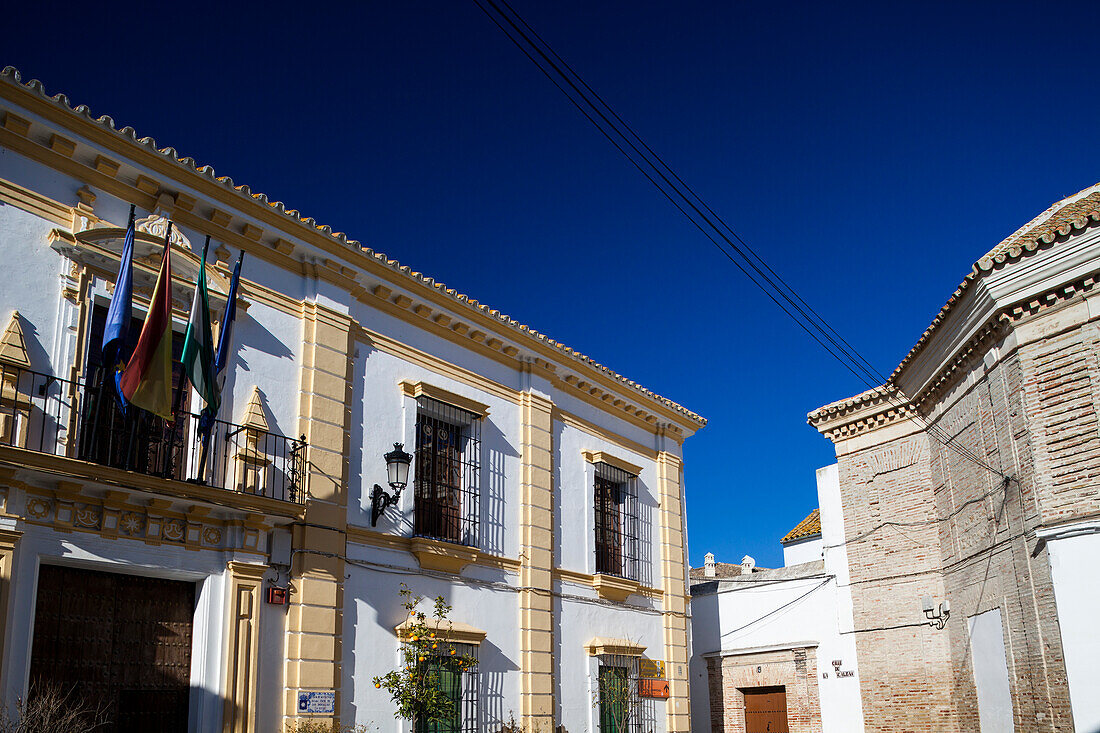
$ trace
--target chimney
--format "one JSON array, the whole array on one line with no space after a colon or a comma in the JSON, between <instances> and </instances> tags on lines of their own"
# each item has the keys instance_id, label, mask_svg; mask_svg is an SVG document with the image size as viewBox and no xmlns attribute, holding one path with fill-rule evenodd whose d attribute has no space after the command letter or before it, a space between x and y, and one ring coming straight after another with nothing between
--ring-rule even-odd
<instances>
[{"instance_id":1,"label":"chimney","mask_svg":"<svg viewBox=\"0 0 1100 733\"><path fill-rule=\"evenodd\" d=\"M755 566L755 559L748 555L745 555L741 562L741 574L751 574Z\"/></svg>"},{"instance_id":2,"label":"chimney","mask_svg":"<svg viewBox=\"0 0 1100 733\"><path fill-rule=\"evenodd\" d=\"M710 578L716 577L716 571L715 558L714 554L709 552L705 555L704 562L704 576Z\"/></svg>"}]
</instances>

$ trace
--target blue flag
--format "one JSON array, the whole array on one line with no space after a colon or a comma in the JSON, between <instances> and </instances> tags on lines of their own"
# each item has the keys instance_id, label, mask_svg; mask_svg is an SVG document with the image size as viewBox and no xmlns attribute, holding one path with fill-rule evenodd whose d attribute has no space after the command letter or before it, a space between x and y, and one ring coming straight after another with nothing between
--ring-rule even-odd
<instances>
[{"instance_id":1,"label":"blue flag","mask_svg":"<svg viewBox=\"0 0 1100 733\"><path fill-rule=\"evenodd\" d=\"M122 352L127 342L131 323L133 270L133 254L135 230L134 210L132 206L121 255L119 271L115 281L115 286L105 322L101 352L104 366L109 370L114 370L120 361L124 359Z\"/></svg>"},{"instance_id":2,"label":"blue flag","mask_svg":"<svg viewBox=\"0 0 1100 733\"><path fill-rule=\"evenodd\" d=\"M220 399L220 395L225 379L225 370L231 356L232 346L232 333L236 312L236 302L239 279L244 254L242 250L235 266L230 286L224 315L222 319L217 351L214 358L214 380L215 390ZM200 431L204 434L208 434L216 416L216 412L211 411L209 405L202 411L200 426Z\"/></svg>"}]
</instances>

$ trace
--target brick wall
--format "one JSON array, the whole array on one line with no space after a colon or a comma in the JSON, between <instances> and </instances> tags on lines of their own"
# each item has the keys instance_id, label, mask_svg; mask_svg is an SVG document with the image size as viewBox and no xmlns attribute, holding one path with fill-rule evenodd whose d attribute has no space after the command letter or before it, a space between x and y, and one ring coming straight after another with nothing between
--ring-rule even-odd
<instances>
[{"instance_id":1,"label":"brick wall","mask_svg":"<svg viewBox=\"0 0 1100 733\"><path fill-rule=\"evenodd\" d=\"M818 691L816 650L810 647L725 656L707 659L712 729L713 733L745 733L745 689L781 686L785 688L788 726L791 733L821 733L822 727Z\"/></svg>"},{"instance_id":2,"label":"brick wall","mask_svg":"<svg viewBox=\"0 0 1100 733\"><path fill-rule=\"evenodd\" d=\"M1014 718L1017 731L1073 730L1048 557L1033 533L1039 522L1062 521L1100 511L1100 433L1097 426L1097 391L1100 332L1087 318L1087 305L1079 298L1052 309L1026 314L1002 332L1001 339L972 357L924 411L951 441L976 453L983 462L1014 478L1008 482L906 423L897 421L837 440L866 731L974 731L979 727L966 618L998 607L1001 611ZM942 631L925 625L919 599L924 595L951 602L951 617Z\"/></svg>"}]
</instances>

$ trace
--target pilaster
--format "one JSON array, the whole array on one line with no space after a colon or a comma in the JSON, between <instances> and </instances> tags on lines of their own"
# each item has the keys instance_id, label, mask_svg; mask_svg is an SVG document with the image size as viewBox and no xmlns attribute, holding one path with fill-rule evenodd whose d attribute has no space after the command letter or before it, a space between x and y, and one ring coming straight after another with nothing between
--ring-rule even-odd
<instances>
[{"instance_id":1,"label":"pilaster","mask_svg":"<svg viewBox=\"0 0 1100 733\"><path fill-rule=\"evenodd\" d=\"M520 532L521 542L521 569L520 620L521 714L523 723L528 730L550 730L554 729L552 592L551 575L553 560L552 412L553 404L550 399L531 390L521 393L522 427L521 439L522 485Z\"/></svg>"},{"instance_id":2,"label":"pilaster","mask_svg":"<svg viewBox=\"0 0 1100 733\"><path fill-rule=\"evenodd\" d=\"M682 461L679 457L666 451L660 451L657 458L659 517L661 551L660 586L662 593L662 611L666 672L669 682L669 697L666 702L667 728L668 733L687 733L690 729L688 669L686 566L684 550L684 526L681 478Z\"/></svg>"},{"instance_id":3,"label":"pilaster","mask_svg":"<svg viewBox=\"0 0 1100 733\"><path fill-rule=\"evenodd\" d=\"M16 546L23 532L12 530L0 530L0 681L7 670L4 663L5 641L8 630L8 618L9 602L11 595L11 587L13 580L13 569Z\"/></svg>"},{"instance_id":4,"label":"pilaster","mask_svg":"<svg viewBox=\"0 0 1100 733\"><path fill-rule=\"evenodd\" d=\"M257 669L259 645L259 615L262 598L263 575L269 568L265 565L229 562L227 567L229 578L227 620L228 618L223 725L223 733L255 733L257 698Z\"/></svg>"},{"instance_id":5,"label":"pilaster","mask_svg":"<svg viewBox=\"0 0 1100 733\"><path fill-rule=\"evenodd\" d=\"M300 384L300 430L307 442L308 505L304 522L293 527L290 605L288 609L285 681L284 724L296 718L299 691L336 691L336 711L340 710L340 671L344 564L346 550L349 412L348 401L352 321L348 316L311 301L302 304L303 345Z\"/></svg>"}]
</instances>

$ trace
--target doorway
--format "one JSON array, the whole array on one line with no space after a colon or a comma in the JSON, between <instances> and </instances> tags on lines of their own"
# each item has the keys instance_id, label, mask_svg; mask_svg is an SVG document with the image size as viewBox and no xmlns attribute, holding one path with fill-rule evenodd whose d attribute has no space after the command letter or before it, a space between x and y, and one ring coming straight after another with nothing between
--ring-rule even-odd
<instances>
[{"instance_id":1,"label":"doorway","mask_svg":"<svg viewBox=\"0 0 1100 733\"><path fill-rule=\"evenodd\" d=\"M745 725L746 733L789 733L787 714L786 695L784 686L746 688L741 690L744 696Z\"/></svg>"},{"instance_id":2,"label":"doorway","mask_svg":"<svg viewBox=\"0 0 1100 733\"><path fill-rule=\"evenodd\" d=\"M31 689L47 683L80 696L93 708L103 708L109 723L99 730L111 733L156 731L187 733L192 639L196 585L192 583L59 566L42 565L39 572L30 673Z\"/></svg>"}]
</instances>

